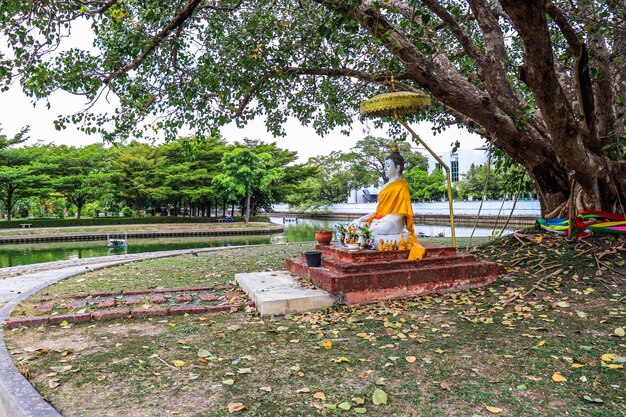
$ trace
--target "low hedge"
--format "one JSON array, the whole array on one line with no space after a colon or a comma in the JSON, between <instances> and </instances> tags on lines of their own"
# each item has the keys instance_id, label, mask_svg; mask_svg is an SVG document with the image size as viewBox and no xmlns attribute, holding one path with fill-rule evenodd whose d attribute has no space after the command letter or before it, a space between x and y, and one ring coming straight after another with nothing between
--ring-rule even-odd
<instances>
[{"instance_id":1,"label":"low hedge","mask_svg":"<svg viewBox=\"0 0 626 417\"><path fill-rule=\"evenodd\" d=\"M51 227L99 226L104 225L122 225L145 224L187 223L217 223L219 219L223 219L223 217L141 217L135 218L131 217L103 217L99 218L63 219L29 219L6 221L0 221L0 228L19 228L21 224L30 224L34 227L40 228ZM250 222L268 222L271 220L266 216L251 216ZM244 218L240 216L236 216L232 218L234 222L243 222Z\"/></svg>"}]
</instances>

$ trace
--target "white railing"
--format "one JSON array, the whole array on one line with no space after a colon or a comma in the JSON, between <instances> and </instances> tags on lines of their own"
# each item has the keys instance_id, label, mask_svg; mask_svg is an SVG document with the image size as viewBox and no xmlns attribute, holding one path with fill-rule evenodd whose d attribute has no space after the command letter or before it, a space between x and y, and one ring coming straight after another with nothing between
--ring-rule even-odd
<instances>
[{"instance_id":1,"label":"white railing","mask_svg":"<svg viewBox=\"0 0 626 417\"><path fill-rule=\"evenodd\" d=\"M323 207L317 212L324 212L342 214L361 214L374 212L376 208L376 203L361 203L355 204L340 203ZM447 201L441 202L430 202L412 203L413 210L416 215L449 215L449 210ZM501 201L484 201L481 211L481 216L497 216L500 211L500 216L508 216L514 204L514 200ZM513 214L516 217L540 217L541 214L539 200L525 200L516 202ZM460 201L454 203L454 215L476 215L480 206L480 201ZM277 212L295 212L295 209L290 209L287 204L274 204L273 209Z\"/></svg>"}]
</instances>

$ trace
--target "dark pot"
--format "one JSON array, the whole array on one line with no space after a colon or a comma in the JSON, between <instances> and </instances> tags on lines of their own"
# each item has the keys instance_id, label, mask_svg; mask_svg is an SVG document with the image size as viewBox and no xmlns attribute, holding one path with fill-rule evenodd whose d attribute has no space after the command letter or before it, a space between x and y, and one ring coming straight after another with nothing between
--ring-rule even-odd
<instances>
[{"instance_id":1,"label":"dark pot","mask_svg":"<svg viewBox=\"0 0 626 417\"><path fill-rule=\"evenodd\" d=\"M333 231L331 230L317 230L315 234L315 238L319 245L329 245L332 239L333 235Z\"/></svg>"},{"instance_id":2,"label":"dark pot","mask_svg":"<svg viewBox=\"0 0 626 417\"><path fill-rule=\"evenodd\" d=\"M304 252L304 254L307 264L308 267L320 267L321 265L321 254L323 254L319 251L307 251L309 252Z\"/></svg>"}]
</instances>

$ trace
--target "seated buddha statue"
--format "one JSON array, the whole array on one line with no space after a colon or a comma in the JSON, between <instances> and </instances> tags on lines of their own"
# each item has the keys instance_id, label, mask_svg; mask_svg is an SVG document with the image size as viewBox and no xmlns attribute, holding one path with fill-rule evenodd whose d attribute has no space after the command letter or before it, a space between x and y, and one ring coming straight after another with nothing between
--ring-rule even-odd
<instances>
[{"instance_id":1,"label":"seated buddha statue","mask_svg":"<svg viewBox=\"0 0 626 417\"><path fill-rule=\"evenodd\" d=\"M353 221L353 225L357 226L363 223L370 223L370 230L376 246L381 238L385 241L399 241L406 225L408 236L412 236L415 242L413 215L410 192L407 181L401 177L404 167L404 160L395 144L390 154L386 158L384 167L386 176L388 180L378 193L378 201L376 212L368 214ZM421 259L425 249L418 243L411 250L410 259Z\"/></svg>"}]
</instances>

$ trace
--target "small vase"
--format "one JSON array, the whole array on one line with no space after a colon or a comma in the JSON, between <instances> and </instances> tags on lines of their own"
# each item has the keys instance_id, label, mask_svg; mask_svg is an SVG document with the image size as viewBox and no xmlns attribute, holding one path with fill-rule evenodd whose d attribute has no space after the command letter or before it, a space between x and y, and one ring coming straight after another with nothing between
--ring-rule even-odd
<instances>
[{"instance_id":1,"label":"small vase","mask_svg":"<svg viewBox=\"0 0 626 417\"><path fill-rule=\"evenodd\" d=\"M361 234L359 234L359 245L361 249L364 249L366 246L366 241L365 237Z\"/></svg>"},{"instance_id":2,"label":"small vase","mask_svg":"<svg viewBox=\"0 0 626 417\"><path fill-rule=\"evenodd\" d=\"M315 238L319 245L329 245L332 239L333 234L331 230L317 230L315 234Z\"/></svg>"}]
</instances>

